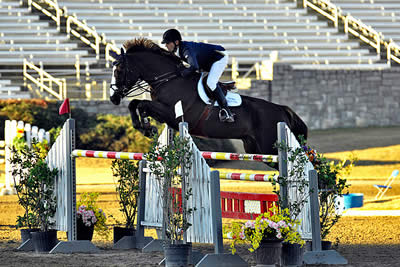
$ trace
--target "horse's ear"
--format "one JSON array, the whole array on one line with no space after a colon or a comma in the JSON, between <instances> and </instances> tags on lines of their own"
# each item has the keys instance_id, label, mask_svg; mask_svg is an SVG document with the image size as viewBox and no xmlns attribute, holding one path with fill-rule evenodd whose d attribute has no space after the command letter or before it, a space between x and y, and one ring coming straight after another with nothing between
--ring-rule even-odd
<instances>
[{"instance_id":1,"label":"horse's ear","mask_svg":"<svg viewBox=\"0 0 400 267\"><path fill-rule=\"evenodd\" d=\"M115 59L118 59L118 54L116 52L112 51L110 51L110 55Z\"/></svg>"},{"instance_id":2,"label":"horse's ear","mask_svg":"<svg viewBox=\"0 0 400 267\"><path fill-rule=\"evenodd\" d=\"M124 47L123 49L121 46L121 51L120 55L123 56L125 53Z\"/></svg>"}]
</instances>

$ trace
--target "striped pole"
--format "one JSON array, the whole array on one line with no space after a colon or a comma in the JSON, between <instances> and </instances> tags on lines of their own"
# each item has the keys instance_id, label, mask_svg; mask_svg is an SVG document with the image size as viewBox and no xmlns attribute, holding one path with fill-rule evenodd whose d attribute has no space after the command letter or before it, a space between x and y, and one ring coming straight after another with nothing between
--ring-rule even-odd
<instances>
[{"instance_id":1,"label":"striped pole","mask_svg":"<svg viewBox=\"0 0 400 267\"><path fill-rule=\"evenodd\" d=\"M260 174L240 173L232 173L220 171L220 179L236 180L251 181L266 181L266 182L270 181L278 176L279 175L275 173L273 174Z\"/></svg>"},{"instance_id":2,"label":"striped pole","mask_svg":"<svg viewBox=\"0 0 400 267\"><path fill-rule=\"evenodd\" d=\"M247 161L270 162L278 162L278 156L274 155L268 155L246 154L231 153L219 152L201 152L204 159L226 160L237 161ZM104 151L82 150L73 150L72 156L77 157L105 158L112 159L121 159L140 160L145 159L145 153L125 152Z\"/></svg>"},{"instance_id":3,"label":"striped pole","mask_svg":"<svg viewBox=\"0 0 400 267\"><path fill-rule=\"evenodd\" d=\"M143 153L120 152L104 151L81 150L80 150L73 150L72 152L72 156L77 157L83 157L98 158L119 159L120 159L140 160L144 159Z\"/></svg>"},{"instance_id":4,"label":"striped pole","mask_svg":"<svg viewBox=\"0 0 400 267\"><path fill-rule=\"evenodd\" d=\"M242 161L250 161L269 162L278 162L278 156L274 155L246 154L231 153L219 152L208 152L205 151L201 152L204 159L228 160L237 161L235 160Z\"/></svg>"}]
</instances>

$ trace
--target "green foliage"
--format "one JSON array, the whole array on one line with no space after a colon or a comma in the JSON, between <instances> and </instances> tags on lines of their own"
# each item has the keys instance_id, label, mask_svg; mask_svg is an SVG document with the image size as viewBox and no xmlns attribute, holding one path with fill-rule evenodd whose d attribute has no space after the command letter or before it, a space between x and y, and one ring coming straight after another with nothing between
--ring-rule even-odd
<instances>
[{"instance_id":1,"label":"green foliage","mask_svg":"<svg viewBox=\"0 0 400 267\"><path fill-rule=\"evenodd\" d=\"M296 243L301 245L305 244L297 230L300 223L299 221L291 219L291 218L288 208L279 213L278 209L275 209L270 212L265 213L258 216L255 221L248 221L245 223L233 222L230 234L233 239L231 246L232 255L237 251L235 247L238 243L247 242L251 243L250 251L253 252L258 248L262 240L281 240L292 244Z\"/></svg>"},{"instance_id":2,"label":"green foliage","mask_svg":"<svg viewBox=\"0 0 400 267\"><path fill-rule=\"evenodd\" d=\"M125 219L125 227L129 228L133 228L136 214L138 201L139 191L139 168L138 163L133 162L129 160L123 160L119 159L113 161L111 167L113 173L113 177L117 179L116 184L116 190L119 202L120 207L120 211L122 212Z\"/></svg>"},{"instance_id":3,"label":"green foliage","mask_svg":"<svg viewBox=\"0 0 400 267\"><path fill-rule=\"evenodd\" d=\"M59 103L55 102L49 102L44 100L36 99L29 100L0 100L0 116L3 120L0 126L0 137L4 140L4 120L8 119L11 120L21 120L44 129L50 129L55 126L62 125L66 118L67 117L58 115L58 111Z\"/></svg>"},{"instance_id":4,"label":"green foliage","mask_svg":"<svg viewBox=\"0 0 400 267\"><path fill-rule=\"evenodd\" d=\"M97 118L95 127L80 135L81 145L80 143L80 148L85 149L100 150L123 151L145 152L150 148L151 139L145 137L138 131L133 128L130 118L126 116L104 115L100 114Z\"/></svg>"},{"instance_id":5,"label":"green foliage","mask_svg":"<svg viewBox=\"0 0 400 267\"><path fill-rule=\"evenodd\" d=\"M306 145L304 138L300 138L301 147L294 149L290 148L285 144L277 144L278 149L288 152L288 160L287 164L292 166L291 170L288 175L292 180L296 180L297 195L298 201L287 204L292 218L296 218L301 211L308 197L308 182L304 179L303 174L305 169L305 165L309 160L313 165L318 174L318 181L319 193L318 191L320 210L321 239L323 239L329 234L330 230L340 219L341 215L336 213L336 198L343 195L350 185L348 184L345 176L349 175L354 164L357 160L355 156L351 155L347 158L336 163L328 160L321 154L317 153L314 149ZM278 194L281 207L287 200L281 199L282 197L277 189L277 185L284 186L288 184L288 177L280 177L272 181L274 192Z\"/></svg>"},{"instance_id":6,"label":"green foliage","mask_svg":"<svg viewBox=\"0 0 400 267\"><path fill-rule=\"evenodd\" d=\"M54 186L55 178L58 173L58 169L50 169L44 159L47 153L47 148L46 144L42 144L32 141L32 148L28 147L23 138L16 138L11 149L12 155L10 160L15 189L17 190L18 202L24 210L24 215L17 218L17 227L26 227L31 228L39 226L42 231L47 231L52 224L51 219L55 214L56 210L56 198L54 195Z\"/></svg>"},{"instance_id":7,"label":"green foliage","mask_svg":"<svg viewBox=\"0 0 400 267\"><path fill-rule=\"evenodd\" d=\"M188 220L189 215L194 211L190 208L185 207L183 202L181 209L177 198L174 195L175 189L180 187L183 181L185 184L190 170L192 153L188 138L187 140L175 135L172 144L165 146L160 146L157 141L156 136L149 151L146 156L148 161L148 166L158 179L160 188L162 193L163 205L163 216L166 227L166 235L173 243L182 239L184 234L191 225ZM192 194L191 188L186 184L186 190L183 201L186 202Z\"/></svg>"},{"instance_id":8,"label":"green foliage","mask_svg":"<svg viewBox=\"0 0 400 267\"><path fill-rule=\"evenodd\" d=\"M34 213L38 216L39 225L42 231L48 231L50 226L54 225L54 221L50 220L55 216L57 205L56 196L54 195L55 183L55 179L58 174L58 169L50 169L45 161L46 160L40 160L30 171L30 175L29 179L35 182L34 188L35 204L33 208Z\"/></svg>"},{"instance_id":9,"label":"green foliage","mask_svg":"<svg viewBox=\"0 0 400 267\"><path fill-rule=\"evenodd\" d=\"M138 131L133 128L131 120L129 116L101 115L89 115L83 109L71 106L72 116L78 118L76 121L76 128L77 132L76 139L76 146L83 149L126 151L144 152L149 150L151 140L145 137ZM50 129L51 141L54 142L59 133L63 124L68 117L68 114L58 115L58 109L62 102L56 101L49 101L34 99L32 100L0 100L0 118L2 119L0 123L0 139L4 139L4 134L5 120L21 120L44 129ZM160 128L160 124L155 125Z\"/></svg>"},{"instance_id":10,"label":"green foliage","mask_svg":"<svg viewBox=\"0 0 400 267\"><path fill-rule=\"evenodd\" d=\"M99 234L103 236L108 237L109 232L108 231L108 227L106 226L106 222L107 218L105 214L102 209L98 208L97 203L97 201L101 193L95 192L88 193L86 192L80 195L80 199L77 202L77 209L78 211L79 207L83 205L86 206L86 211L92 210L96 216L97 222L95 223L94 230L98 232Z\"/></svg>"},{"instance_id":11,"label":"green foliage","mask_svg":"<svg viewBox=\"0 0 400 267\"><path fill-rule=\"evenodd\" d=\"M295 220L301 212L304 206L308 199L309 195L308 182L304 175L306 164L309 160L302 147L294 148L289 147L286 143L277 143L276 146L279 151L283 151L287 153L288 160L287 161L288 169L288 173L286 177L281 175L276 179L271 179L272 184L273 188L273 192L277 194L279 198L279 204L281 209L288 209L290 214L291 218ZM284 199L280 191L283 187L287 187L290 186L296 186L296 196L294 197L297 201L288 201L288 199ZM303 138L300 138L301 142L305 142Z\"/></svg>"},{"instance_id":12,"label":"green foliage","mask_svg":"<svg viewBox=\"0 0 400 267\"><path fill-rule=\"evenodd\" d=\"M346 158L336 163L333 161L329 161L322 155L317 153L310 148L308 154L313 163L314 167L318 173L319 198L320 212L321 238L325 239L330 232L331 228L336 224L341 217L341 215L336 212L336 198L345 194L350 186L345 177L349 175L357 159L354 155L351 154Z\"/></svg>"}]
</instances>

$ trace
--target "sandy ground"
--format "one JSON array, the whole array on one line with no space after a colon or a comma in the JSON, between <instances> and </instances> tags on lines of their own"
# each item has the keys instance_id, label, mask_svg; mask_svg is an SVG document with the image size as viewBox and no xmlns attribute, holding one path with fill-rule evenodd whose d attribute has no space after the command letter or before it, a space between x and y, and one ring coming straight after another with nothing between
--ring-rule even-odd
<instances>
[{"instance_id":1,"label":"sandy ground","mask_svg":"<svg viewBox=\"0 0 400 267\"><path fill-rule=\"evenodd\" d=\"M342 218L333 230L328 238L336 244L335 249L350 262L347 266L400 266L400 217L389 216L369 217L347 217ZM7 207L11 199L4 197L0 197L0 216L1 221L0 230L0 266L157 266L163 257L163 253L142 253L137 250L117 251L111 249L111 243L94 240L95 245L101 249L101 253L91 254L37 254L33 252L22 252L15 249L20 245L19 232L9 227L9 223L1 218L12 217L11 221L15 219L14 211L10 211L11 207ZM309 142L321 152L330 152L400 144L400 127L391 127L389 128L380 128L348 129L324 131L314 131L310 133ZM239 255L251 265L255 264L253 256L244 246L238 250ZM213 248L209 245L201 245L195 244L194 248L206 253L213 253ZM225 243L226 251L229 252L228 243Z\"/></svg>"}]
</instances>

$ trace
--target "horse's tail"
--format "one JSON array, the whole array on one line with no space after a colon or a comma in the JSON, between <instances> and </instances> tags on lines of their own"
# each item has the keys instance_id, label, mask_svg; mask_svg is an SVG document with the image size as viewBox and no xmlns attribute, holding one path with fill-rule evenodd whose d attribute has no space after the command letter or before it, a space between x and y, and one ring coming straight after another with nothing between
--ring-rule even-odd
<instances>
[{"instance_id":1,"label":"horse's tail","mask_svg":"<svg viewBox=\"0 0 400 267\"><path fill-rule=\"evenodd\" d=\"M307 140L308 134L308 128L306 124L304 122L292 109L287 106L284 106L284 107L289 119L289 125L288 125L292 132L296 137L299 142L300 142L299 137L301 135L303 136L305 140Z\"/></svg>"}]
</instances>

